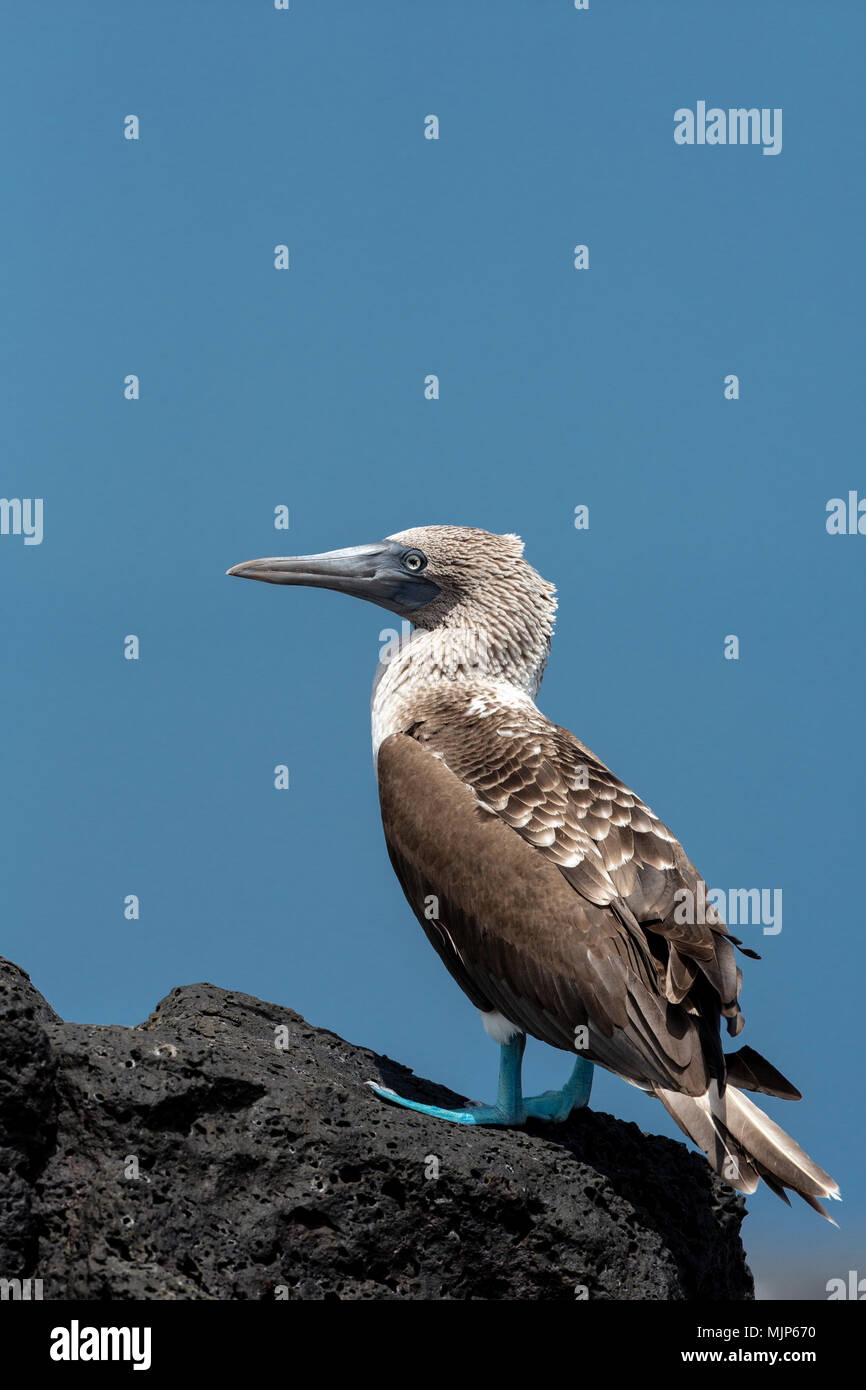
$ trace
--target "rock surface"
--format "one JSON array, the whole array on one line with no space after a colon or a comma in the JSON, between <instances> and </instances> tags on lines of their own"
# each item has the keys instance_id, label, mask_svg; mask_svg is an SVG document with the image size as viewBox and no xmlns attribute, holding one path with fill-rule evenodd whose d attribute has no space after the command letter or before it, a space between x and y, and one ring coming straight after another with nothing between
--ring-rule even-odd
<instances>
[{"instance_id":1,"label":"rock surface","mask_svg":"<svg viewBox=\"0 0 866 1390\"><path fill-rule=\"evenodd\" d=\"M18 967L0 959L0 1278L42 1278L45 1299L134 1299L545 1300L606 1299L743 1300L755 1295L739 1237L743 1200L713 1176L700 1155L601 1113L583 1111L561 1126L533 1123L525 1130L464 1129L382 1103L363 1085L368 1077L442 1106L463 1100L387 1059L310 1025L291 1010L206 984L175 988L140 1027L78 1025L62 1022Z\"/></svg>"}]
</instances>

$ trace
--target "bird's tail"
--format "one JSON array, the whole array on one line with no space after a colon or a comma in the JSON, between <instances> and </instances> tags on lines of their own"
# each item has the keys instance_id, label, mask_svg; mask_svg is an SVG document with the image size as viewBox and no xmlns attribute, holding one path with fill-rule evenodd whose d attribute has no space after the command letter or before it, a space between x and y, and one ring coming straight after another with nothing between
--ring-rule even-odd
<instances>
[{"instance_id":1,"label":"bird's tail","mask_svg":"<svg viewBox=\"0 0 866 1390\"><path fill-rule=\"evenodd\" d=\"M810 1206L835 1225L818 1198L841 1199L838 1185L772 1120L742 1093L733 1082L752 1090L791 1099L801 1098L795 1088L756 1052L746 1046L727 1058L729 1080L722 1094L715 1080L703 1096L689 1096L655 1086L654 1091L683 1132L705 1152L712 1167L728 1184L745 1193L753 1193L761 1178L783 1201L788 1202L785 1188L797 1192Z\"/></svg>"}]
</instances>

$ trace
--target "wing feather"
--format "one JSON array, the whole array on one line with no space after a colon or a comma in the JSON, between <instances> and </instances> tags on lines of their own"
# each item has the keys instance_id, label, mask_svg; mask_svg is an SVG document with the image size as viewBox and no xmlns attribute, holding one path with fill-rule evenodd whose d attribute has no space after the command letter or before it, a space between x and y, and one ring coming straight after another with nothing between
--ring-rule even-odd
<instances>
[{"instance_id":1,"label":"wing feather","mask_svg":"<svg viewBox=\"0 0 866 1390\"><path fill-rule=\"evenodd\" d=\"M647 936L661 943L663 990L671 1003L688 1002L688 978L697 966L717 996L730 1033L738 1034L744 1024L738 1001L740 978L734 955L735 940L719 917L708 907L705 921L689 921L685 906L697 902L702 880L669 828L587 748L566 729L550 723L531 705L518 721L510 711L471 716L456 698L452 707L440 703L434 714L413 724L413 738L438 757L511 828L553 862L581 896L599 908L625 903Z\"/></svg>"},{"instance_id":2,"label":"wing feather","mask_svg":"<svg viewBox=\"0 0 866 1390\"><path fill-rule=\"evenodd\" d=\"M610 876L580 816L572 814L563 776L532 781L532 767L502 738L502 762L510 786L521 791L506 790L490 760L458 771L453 739L417 720L411 734L393 734L380 747L378 765L383 824L392 862L406 894L435 949L462 988L480 1009L497 1009L528 1032L559 1048L574 1049L575 1029L583 1024L589 1031L589 1057L645 1086L659 1086L698 1095L719 1072L721 1051L705 1038L707 1022L718 1022L718 1008L699 1008L687 993L673 1001L664 993L668 968ZM690 967L676 966L678 991ZM532 807L542 807L551 825L532 815ZM568 825L567 843L557 832ZM554 828L553 841L541 832ZM664 833L657 843L672 845Z\"/></svg>"}]
</instances>

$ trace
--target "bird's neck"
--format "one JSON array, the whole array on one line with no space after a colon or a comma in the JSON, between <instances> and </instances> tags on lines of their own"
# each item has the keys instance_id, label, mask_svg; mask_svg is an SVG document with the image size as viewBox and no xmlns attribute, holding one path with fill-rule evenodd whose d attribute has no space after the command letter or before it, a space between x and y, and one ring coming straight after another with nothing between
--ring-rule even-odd
<instances>
[{"instance_id":1,"label":"bird's neck","mask_svg":"<svg viewBox=\"0 0 866 1390\"><path fill-rule=\"evenodd\" d=\"M374 756L385 737L408 728L438 699L465 700L468 709L477 700L512 708L516 706L532 707L541 682L549 649L549 635L539 632L537 644L492 638L485 629L451 627L414 631L383 650L377 670L371 704Z\"/></svg>"}]
</instances>

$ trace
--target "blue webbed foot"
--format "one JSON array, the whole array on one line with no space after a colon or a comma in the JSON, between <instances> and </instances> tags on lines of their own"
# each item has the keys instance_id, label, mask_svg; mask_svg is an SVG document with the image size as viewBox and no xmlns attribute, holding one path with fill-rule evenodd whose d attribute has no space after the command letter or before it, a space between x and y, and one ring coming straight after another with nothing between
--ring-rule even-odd
<instances>
[{"instance_id":1,"label":"blue webbed foot","mask_svg":"<svg viewBox=\"0 0 866 1390\"><path fill-rule=\"evenodd\" d=\"M479 1105L457 1110L446 1109L405 1099L393 1091L374 1082L367 1083L380 1097L402 1106L443 1120L466 1125L519 1125L525 1123L526 1113L523 1104L521 1085L521 1068L526 1036L520 1033L501 1046L499 1080L497 1100L494 1105Z\"/></svg>"},{"instance_id":2,"label":"blue webbed foot","mask_svg":"<svg viewBox=\"0 0 866 1390\"><path fill-rule=\"evenodd\" d=\"M528 1115L540 1119L555 1122L564 1122L574 1109L583 1108L587 1105L591 1091L593 1076L593 1064L577 1056L570 1078L560 1090L546 1092L539 1096L524 1098L523 1103Z\"/></svg>"},{"instance_id":3,"label":"blue webbed foot","mask_svg":"<svg viewBox=\"0 0 866 1390\"><path fill-rule=\"evenodd\" d=\"M546 1092L542 1095L523 1099L521 1084L521 1065L526 1036L519 1034L501 1046L499 1083L497 1100L494 1105L476 1105L462 1109L447 1109L407 1099L390 1089L372 1081L366 1083L381 1098L438 1119L465 1125L494 1125L505 1126L522 1125L528 1117L555 1122L563 1122L574 1109L583 1107L588 1103L593 1077L593 1064L578 1056L570 1078L560 1090Z\"/></svg>"},{"instance_id":4,"label":"blue webbed foot","mask_svg":"<svg viewBox=\"0 0 866 1390\"><path fill-rule=\"evenodd\" d=\"M566 1120L574 1107L565 1098L562 1091L548 1091L538 1096L524 1098L524 1104L528 1115L534 1118L554 1122L562 1122Z\"/></svg>"},{"instance_id":5,"label":"blue webbed foot","mask_svg":"<svg viewBox=\"0 0 866 1390\"><path fill-rule=\"evenodd\" d=\"M404 1107L450 1122L466 1125L497 1125L504 1126L522 1124L526 1114L512 1113L498 1105L475 1105L470 1108L455 1110L447 1109L407 1099L392 1090L372 1081L365 1083L381 1098Z\"/></svg>"}]
</instances>

